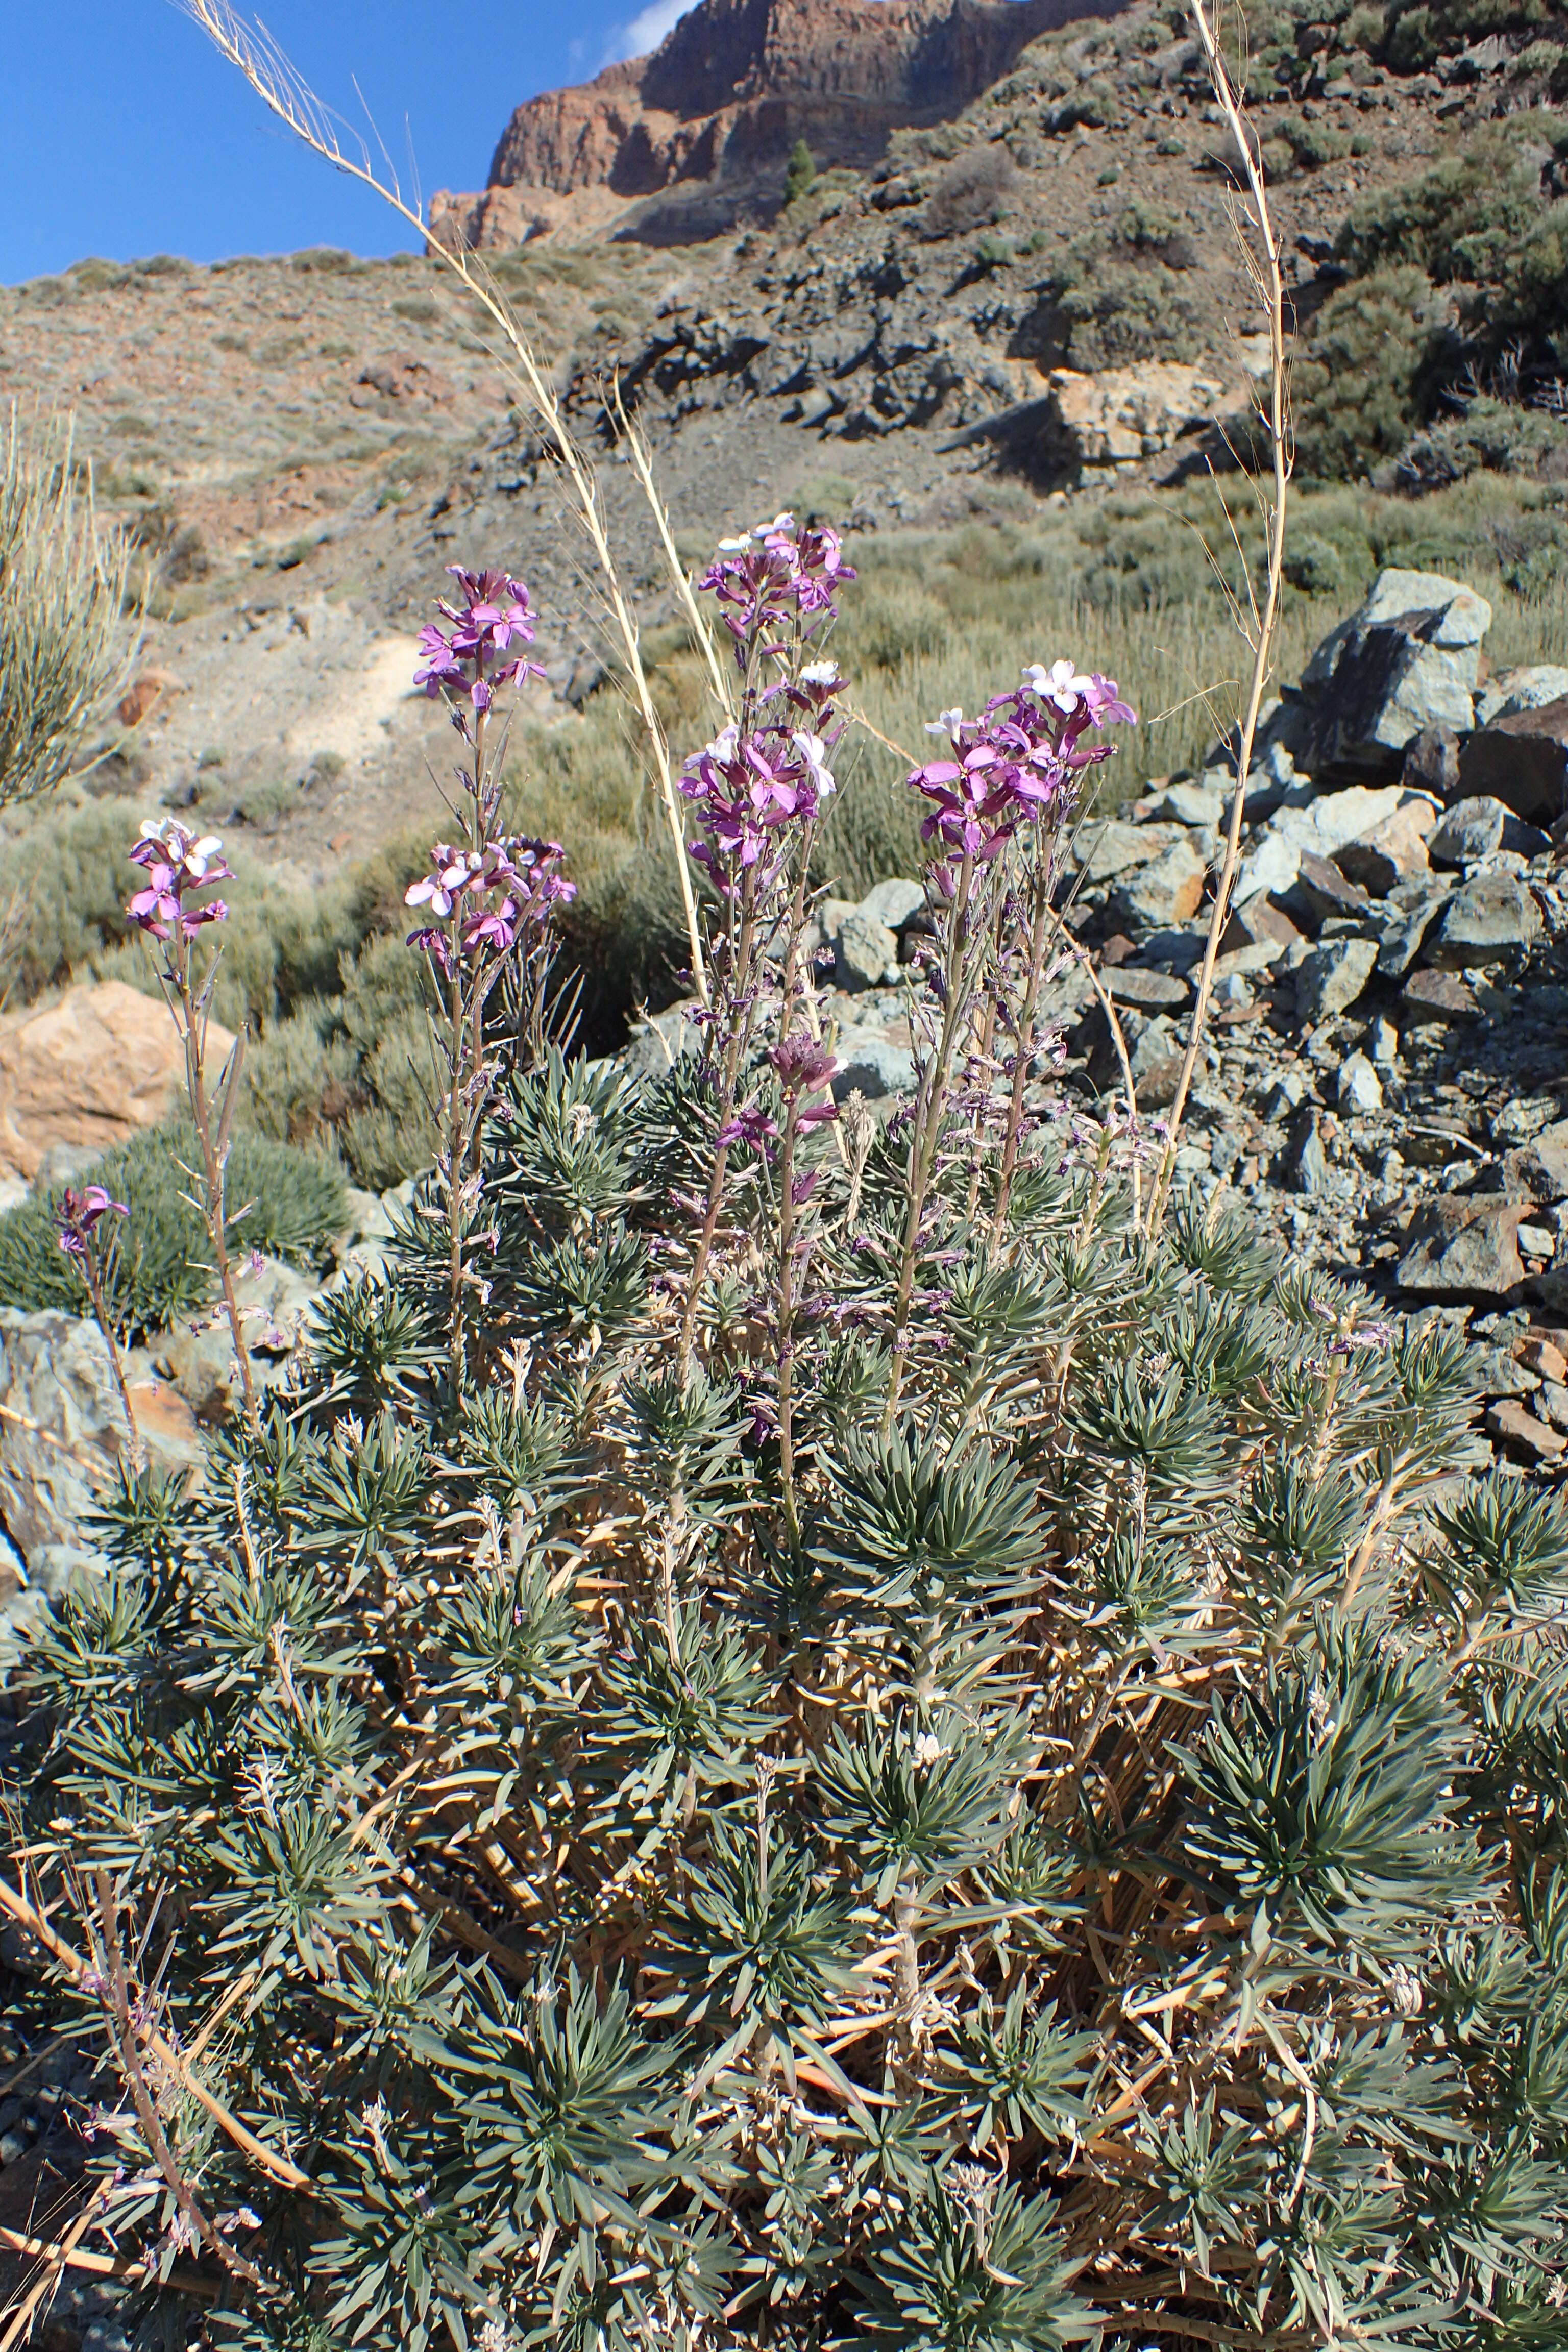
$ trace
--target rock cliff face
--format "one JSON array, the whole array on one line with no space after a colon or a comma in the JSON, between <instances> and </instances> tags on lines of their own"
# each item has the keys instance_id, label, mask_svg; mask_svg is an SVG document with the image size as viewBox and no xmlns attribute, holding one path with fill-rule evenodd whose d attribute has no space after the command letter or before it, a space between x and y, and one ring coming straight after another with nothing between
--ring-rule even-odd
<instances>
[{"instance_id":1,"label":"rock cliff face","mask_svg":"<svg viewBox=\"0 0 1568 2352\"><path fill-rule=\"evenodd\" d=\"M773 180L795 142L804 137L818 163L864 169L878 161L893 129L953 117L1009 68L1022 47L1038 34L1086 15L1117 15L1124 0L700 0L649 58L612 66L585 86L544 94L518 107L498 144L486 190L478 195L437 194L432 205L432 235L476 246L510 246L555 227L600 228L632 205L676 189L691 195L718 182L735 191ZM692 227L712 234L707 210L695 207Z\"/></svg>"}]
</instances>

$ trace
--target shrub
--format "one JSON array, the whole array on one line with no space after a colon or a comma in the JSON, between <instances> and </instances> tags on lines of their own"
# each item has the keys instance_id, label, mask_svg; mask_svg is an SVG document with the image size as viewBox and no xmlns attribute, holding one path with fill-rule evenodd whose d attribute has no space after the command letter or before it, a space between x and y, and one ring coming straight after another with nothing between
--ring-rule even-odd
<instances>
[{"instance_id":1,"label":"shrub","mask_svg":"<svg viewBox=\"0 0 1568 2352\"><path fill-rule=\"evenodd\" d=\"M796 141L789 157L785 173L783 202L787 208L810 191L817 176L816 163L807 142L803 137Z\"/></svg>"},{"instance_id":2,"label":"shrub","mask_svg":"<svg viewBox=\"0 0 1568 2352\"><path fill-rule=\"evenodd\" d=\"M104 1154L90 1174L131 1211L110 1261L109 1294L115 1322L125 1330L145 1333L171 1327L212 1302L216 1291L202 1219L188 1200L195 1158L195 1130L178 1127L145 1132ZM227 1172L232 1247L280 1257L303 1268L321 1269L348 1219L342 1176L327 1160L257 1137L241 1135L234 1143ZM0 1304L30 1311L85 1312L84 1293L71 1259L58 1244L58 1212L63 1187L56 1187L0 1215Z\"/></svg>"},{"instance_id":3,"label":"shrub","mask_svg":"<svg viewBox=\"0 0 1568 2352\"><path fill-rule=\"evenodd\" d=\"M121 614L128 560L123 542L100 532L92 504L89 478L79 479L69 422L48 422L29 437L23 435L14 402L0 446L0 808L51 790L66 772L78 737L91 708L121 672L128 646Z\"/></svg>"},{"instance_id":4,"label":"shrub","mask_svg":"<svg viewBox=\"0 0 1568 2352\"><path fill-rule=\"evenodd\" d=\"M923 233L931 239L967 235L1005 219L1019 175L1005 143L987 142L959 154L942 171L923 209Z\"/></svg>"},{"instance_id":5,"label":"shrub","mask_svg":"<svg viewBox=\"0 0 1568 2352\"><path fill-rule=\"evenodd\" d=\"M1341 257L1359 277L1393 265L1418 268L1436 286L1451 288L1470 357L1491 358L1521 335L1536 355L1553 355L1568 321L1568 203L1543 194L1539 157L1517 128L1485 125L1456 150L1411 179L1394 183L1356 205L1336 241Z\"/></svg>"},{"instance_id":6,"label":"shrub","mask_svg":"<svg viewBox=\"0 0 1568 2352\"><path fill-rule=\"evenodd\" d=\"M1467 401L1460 414L1441 420L1410 441L1392 467L1392 482L1401 488L1426 491L1462 480L1476 471L1535 475L1561 457L1568 443L1563 420L1483 394Z\"/></svg>"},{"instance_id":7,"label":"shrub","mask_svg":"<svg viewBox=\"0 0 1568 2352\"><path fill-rule=\"evenodd\" d=\"M564 1057L534 1017L485 1023L487 1002L525 1003L556 862L489 835L500 795L472 708L451 697L474 759L466 879L444 858L416 887L424 952L450 992L439 1160L394 1237L394 1274L335 1291L269 1412L214 1440L202 1491L128 1468L94 1518L108 1571L77 1578L20 1637L5 1876L8 2016L31 2043L64 2033L99 2069L81 2103L84 2191L138 2279L125 2317L144 2342L263 2347L821 2347L861 2339L918 2352L1015 2352L1077 2344L1467 2346L1552 2342L1568 2151L1568 1846L1563 1832L1568 1509L1521 1477L1467 1478L1474 1408L1459 1332L1385 1325L1358 1291L1279 1261L1241 1218L1184 1205L1145 1224L1122 1118L1058 1090L1044 1007L1059 835L1125 707L1102 677L1043 673L967 721L952 710L910 780L932 851L913 1094L881 1128L853 1097L834 1123L834 1061L797 928L845 681L819 653L843 553L834 536L784 534L722 559L740 636L736 721L685 772L714 919L698 1050L650 1084ZM782 695L753 691L769 647L787 643Z\"/></svg>"},{"instance_id":8,"label":"shrub","mask_svg":"<svg viewBox=\"0 0 1568 2352\"><path fill-rule=\"evenodd\" d=\"M1294 381L1298 465L1303 473L1327 478L1353 478L1404 447L1452 362L1454 341L1446 303L1416 268L1384 265L1333 294L1318 315Z\"/></svg>"}]
</instances>

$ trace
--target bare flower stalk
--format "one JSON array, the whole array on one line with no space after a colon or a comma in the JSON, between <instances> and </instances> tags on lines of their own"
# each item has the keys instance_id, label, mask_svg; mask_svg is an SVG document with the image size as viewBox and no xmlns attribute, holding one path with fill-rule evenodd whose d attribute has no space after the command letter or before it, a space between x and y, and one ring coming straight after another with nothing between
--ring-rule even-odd
<instances>
[{"instance_id":1,"label":"bare flower stalk","mask_svg":"<svg viewBox=\"0 0 1568 2352\"><path fill-rule=\"evenodd\" d=\"M389 165L387 178L379 177L362 142L358 157L347 151L334 120L263 27L247 24L226 0L182 0L186 12L275 116L316 154L373 192L430 244L431 252L485 310L512 354L507 372L533 410L566 473L598 564L647 735L677 863L696 993L705 1004L708 995L701 937L669 747L641 655L638 632L607 534L596 475L570 431L548 373L497 289L464 251L432 239L419 204L406 201Z\"/></svg>"},{"instance_id":2,"label":"bare flower stalk","mask_svg":"<svg viewBox=\"0 0 1568 2352\"><path fill-rule=\"evenodd\" d=\"M1241 623L1254 658L1238 733L1236 787L1188 1039L1173 1097L1163 1153L1151 1193L1149 1230L1158 1232L1171 1194L1183 1117L1206 1026L1215 969L1238 861L1245 796L1261 705L1271 672L1282 585L1288 493L1291 467L1280 246L1269 210L1258 138L1247 117L1204 0L1192 0L1192 15L1217 100L1244 166L1249 201L1236 207L1235 225L1246 268L1266 320L1269 351L1269 387L1267 417L1272 460L1272 496L1266 501L1267 562L1262 604L1249 592L1250 615Z\"/></svg>"},{"instance_id":3,"label":"bare flower stalk","mask_svg":"<svg viewBox=\"0 0 1568 2352\"><path fill-rule=\"evenodd\" d=\"M102 1218L110 1212L123 1218L129 1214L127 1204L112 1201L104 1187L92 1185L80 1192L68 1186L57 1214L59 1246L75 1264L89 1297L95 1318L108 1351L112 1375L128 1429L132 1464L139 1470L144 1464L145 1453L129 1392L105 1280L107 1252L100 1242L98 1230Z\"/></svg>"}]
</instances>

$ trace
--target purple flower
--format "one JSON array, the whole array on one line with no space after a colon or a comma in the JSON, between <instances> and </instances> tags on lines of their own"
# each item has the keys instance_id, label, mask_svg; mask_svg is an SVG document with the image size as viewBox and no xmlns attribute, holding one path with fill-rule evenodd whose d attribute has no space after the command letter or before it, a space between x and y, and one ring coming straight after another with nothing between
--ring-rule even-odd
<instances>
[{"instance_id":1,"label":"purple flower","mask_svg":"<svg viewBox=\"0 0 1568 2352\"><path fill-rule=\"evenodd\" d=\"M228 909L221 899L189 907L184 904L185 894L221 879L233 878L232 871L222 859L222 842L216 836L197 837L179 823L146 820L129 856L148 874L147 886L134 895L125 909L132 924L156 938L167 940L177 929L186 939L203 925L226 920Z\"/></svg>"},{"instance_id":2,"label":"purple flower","mask_svg":"<svg viewBox=\"0 0 1568 2352\"><path fill-rule=\"evenodd\" d=\"M715 1147L721 1149L740 1145L761 1150L769 1139L776 1138L779 1131L775 1123L758 1105L736 1112L719 1130L715 1138Z\"/></svg>"},{"instance_id":3,"label":"purple flower","mask_svg":"<svg viewBox=\"0 0 1568 2352\"><path fill-rule=\"evenodd\" d=\"M534 630L526 585L500 571L471 572L455 565L447 572L460 583L462 603L440 601L437 607L447 624L428 623L419 633L420 667L413 679L432 698L464 688L475 710L489 709L495 687L531 676L544 677L543 668L521 656L497 662L513 643L532 643Z\"/></svg>"},{"instance_id":4,"label":"purple flower","mask_svg":"<svg viewBox=\"0 0 1568 2352\"><path fill-rule=\"evenodd\" d=\"M128 1204L114 1201L104 1187L91 1184L79 1192L67 1186L57 1212L58 1246L68 1255L84 1257L100 1217L111 1211L123 1217L129 1215Z\"/></svg>"}]
</instances>

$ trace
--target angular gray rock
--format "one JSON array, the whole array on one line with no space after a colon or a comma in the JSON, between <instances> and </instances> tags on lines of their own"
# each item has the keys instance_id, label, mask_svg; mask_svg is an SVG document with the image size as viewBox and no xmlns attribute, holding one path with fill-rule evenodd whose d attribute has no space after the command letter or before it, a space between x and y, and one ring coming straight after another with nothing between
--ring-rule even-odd
<instances>
[{"instance_id":1,"label":"angular gray rock","mask_svg":"<svg viewBox=\"0 0 1568 2352\"><path fill-rule=\"evenodd\" d=\"M858 1091L869 1101L912 1090L915 1080L914 1058L910 1047L889 1038L883 1030L868 1026L855 1026L840 1031L834 1049L844 1066L832 1083L836 1100L843 1102L852 1091Z\"/></svg>"},{"instance_id":2,"label":"angular gray rock","mask_svg":"<svg viewBox=\"0 0 1568 2352\"><path fill-rule=\"evenodd\" d=\"M858 904L858 913L895 931L900 930L914 914L925 907L926 898L923 885L905 877L890 877L878 883Z\"/></svg>"},{"instance_id":3,"label":"angular gray rock","mask_svg":"<svg viewBox=\"0 0 1568 2352\"><path fill-rule=\"evenodd\" d=\"M896 934L887 923L868 913L862 904L843 919L837 937L837 975L838 986L852 993L882 984L884 978L898 976L898 943Z\"/></svg>"},{"instance_id":4,"label":"angular gray rock","mask_svg":"<svg viewBox=\"0 0 1568 2352\"><path fill-rule=\"evenodd\" d=\"M1405 1236L1407 1246L1398 1264L1396 1279L1407 1290L1435 1297L1499 1296L1511 1291L1524 1279L1524 1268L1516 1242L1522 1212L1519 1206L1483 1196L1448 1195L1418 1213Z\"/></svg>"},{"instance_id":5,"label":"angular gray rock","mask_svg":"<svg viewBox=\"0 0 1568 2352\"><path fill-rule=\"evenodd\" d=\"M1428 960L1442 970L1458 971L1513 959L1526 950L1542 929L1542 916L1530 889L1507 874L1481 874L1455 892L1447 904L1438 934L1427 946Z\"/></svg>"},{"instance_id":6,"label":"angular gray rock","mask_svg":"<svg viewBox=\"0 0 1568 2352\"><path fill-rule=\"evenodd\" d=\"M1494 673L1474 698L1477 727L1489 727L1496 721L1568 698L1568 669L1556 665L1536 665L1504 668Z\"/></svg>"},{"instance_id":7,"label":"angular gray rock","mask_svg":"<svg viewBox=\"0 0 1568 2352\"><path fill-rule=\"evenodd\" d=\"M1413 965L1432 926L1447 901L1452 886L1445 880L1430 877L1397 887L1384 903L1384 924L1379 947L1377 970L1390 978L1401 978Z\"/></svg>"},{"instance_id":8,"label":"angular gray rock","mask_svg":"<svg viewBox=\"0 0 1568 2352\"><path fill-rule=\"evenodd\" d=\"M1379 950L1376 940L1352 936L1337 938L1319 944L1303 961L1297 973L1297 1019L1301 1024L1314 1024L1348 1009L1361 994L1376 965Z\"/></svg>"},{"instance_id":9,"label":"angular gray rock","mask_svg":"<svg viewBox=\"0 0 1568 2352\"><path fill-rule=\"evenodd\" d=\"M1479 1018L1481 1013L1473 992L1457 973L1440 971L1418 970L1410 974L1401 996L1405 1026L1442 1025Z\"/></svg>"},{"instance_id":10,"label":"angular gray rock","mask_svg":"<svg viewBox=\"0 0 1568 2352\"><path fill-rule=\"evenodd\" d=\"M1510 812L1500 801L1485 794L1454 802L1426 844L1429 861L1434 866L1459 868L1479 861L1500 845Z\"/></svg>"},{"instance_id":11,"label":"angular gray rock","mask_svg":"<svg viewBox=\"0 0 1568 2352\"><path fill-rule=\"evenodd\" d=\"M105 1343L95 1324L61 1313L0 1308L0 1520L11 1541L0 1565L0 1620L15 1616L19 1604L16 1559L25 1564L26 1589L43 1594L57 1592L77 1568L102 1565L102 1557L84 1529L103 1482L115 1470L129 1440ZM128 1367L142 1438L154 1465L166 1471L192 1466L195 1436L184 1409L164 1410L165 1392L137 1386L135 1365Z\"/></svg>"},{"instance_id":12,"label":"angular gray rock","mask_svg":"<svg viewBox=\"0 0 1568 2352\"><path fill-rule=\"evenodd\" d=\"M1462 583L1439 575L1390 569L1380 575L1364 604L1318 647L1300 681L1311 734L1309 764L1313 770L1375 777L1398 774L1405 749L1423 730L1441 724L1466 734L1474 724L1473 697L1479 677L1479 645L1492 616L1489 604Z\"/></svg>"},{"instance_id":13,"label":"angular gray rock","mask_svg":"<svg viewBox=\"0 0 1568 2352\"><path fill-rule=\"evenodd\" d=\"M1151 820L1173 822L1190 827L1217 827L1222 822L1227 807L1227 796L1224 787L1205 781L1169 784L1148 801L1146 814Z\"/></svg>"},{"instance_id":14,"label":"angular gray rock","mask_svg":"<svg viewBox=\"0 0 1568 2352\"><path fill-rule=\"evenodd\" d=\"M1122 879L1109 904L1113 919L1136 936L1166 925L1184 923L1194 914L1202 899L1206 862L1183 833L1156 858Z\"/></svg>"},{"instance_id":15,"label":"angular gray rock","mask_svg":"<svg viewBox=\"0 0 1568 2352\"><path fill-rule=\"evenodd\" d=\"M1504 1152L1502 1163L1503 1190L1507 1199L1546 1206L1568 1199L1568 1119L1553 1123L1525 1144Z\"/></svg>"},{"instance_id":16,"label":"angular gray rock","mask_svg":"<svg viewBox=\"0 0 1568 2352\"><path fill-rule=\"evenodd\" d=\"M1364 1114L1374 1113L1383 1108L1383 1087L1373 1064L1364 1054L1358 1052L1348 1058L1340 1070L1336 1084L1337 1098L1341 1108Z\"/></svg>"}]
</instances>

